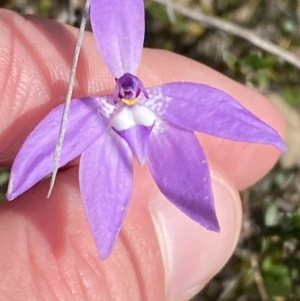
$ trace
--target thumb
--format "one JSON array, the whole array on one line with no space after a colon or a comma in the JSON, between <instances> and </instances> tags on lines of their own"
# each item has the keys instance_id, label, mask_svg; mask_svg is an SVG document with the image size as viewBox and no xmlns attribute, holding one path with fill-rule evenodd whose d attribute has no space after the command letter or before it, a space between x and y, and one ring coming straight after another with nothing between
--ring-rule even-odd
<instances>
[{"instance_id":1,"label":"thumb","mask_svg":"<svg viewBox=\"0 0 300 301\"><path fill-rule=\"evenodd\" d=\"M211 232L200 226L185 215L180 210L174 206L162 195L157 191L152 194L150 204L150 210L155 226L157 236L162 254L166 277L166 287L169 298L166 300L179 301L189 300L194 296L215 276L225 264L232 254L236 245L240 232L242 215L241 212L241 202L237 190L223 177L215 171L211 171L212 181L218 219L220 224L220 233Z\"/></svg>"},{"instance_id":2,"label":"thumb","mask_svg":"<svg viewBox=\"0 0 300 301\"><path fill-rule=\"evenodd\" d=\"M236 243L241 223L241 216L239 198L237 192L224 178L212 171L212 177L217 213L221 228L220 234L207 231L180 212L159 193L146 168L137 168L134 195L125 221L113 252L107 260L100 261L84 212L77 181L78 173L77 166L59 173L57 184L50 199L45 198L49 184L48 180L41 182L17 199L0 207L0 267L1 273L0 292L1 300L19 300L21 293L24 300L72 300L107 301L130 300L134 301L145 300L187 300L197 293L226 262L230 256Z\"/></svg>"}]
</instances>

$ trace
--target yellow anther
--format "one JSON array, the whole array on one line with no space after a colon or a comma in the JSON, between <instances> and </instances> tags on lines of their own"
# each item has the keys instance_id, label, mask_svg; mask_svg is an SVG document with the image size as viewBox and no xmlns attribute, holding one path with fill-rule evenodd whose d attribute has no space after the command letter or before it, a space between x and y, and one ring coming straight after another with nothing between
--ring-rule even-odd
<instances>
[{"instance_id":1,"label":"yellow anther","mask_svg":"<svg viewBox=\"0 0 300 301\"><path fill-rule=\"evenodd\" d=\"M122 98L122 101L126 104L130 106L134 105L137 101L138 99L139 98L128 99Z\"/></svg>"}]
</instances>

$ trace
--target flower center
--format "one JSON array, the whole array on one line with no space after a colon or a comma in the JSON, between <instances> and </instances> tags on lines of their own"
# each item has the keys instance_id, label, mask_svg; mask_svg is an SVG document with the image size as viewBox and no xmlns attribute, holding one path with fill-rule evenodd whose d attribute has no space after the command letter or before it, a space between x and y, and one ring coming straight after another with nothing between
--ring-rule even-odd
<instances>
[{"instance_id":1,"label":"flower center","mask_svg":"<svg viewBox=\"0 0 300 301\"><path fill-rule=\"evenodd\" d=\"M129 73L125 73L121 78L116 79L116 85L114 95L115 103L116 103L120 100L124 102L124 103L129 106L133 106L137 101L141 93L142 92L146 98L147 96L147 92L146 92L140 79L137 77Z\"/></svg>"}]
</instances>

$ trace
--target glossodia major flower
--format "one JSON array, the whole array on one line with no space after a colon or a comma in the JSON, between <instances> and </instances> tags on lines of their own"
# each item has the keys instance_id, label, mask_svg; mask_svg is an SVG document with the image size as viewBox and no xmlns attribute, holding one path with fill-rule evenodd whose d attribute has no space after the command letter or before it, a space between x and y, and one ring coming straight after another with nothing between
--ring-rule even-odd
<instances>
[{"instance_id":1,"label":"glossodia major flower","mask_svg":"<svg viewBox=\"0 0 300 301\"><path fill-rule=\"evenodd\" d=\"M222 91L207 85L190 82L173 82L145 89L141 81L136 75L141 56L144 36L144 8L142 0L93 0L91 4L91 19L94 35L102 56L116 81L114 92L111 95L73 99L71 103L65 138L60 161L60 167L81 154L79 172L80 188L87 217L101 258L106 258L111 252L120 229L132 194L133 154L141 164L147 161L151 173L160 191L175 205L187 215L208 230L220 231L214 205L209 168L205 154L193 131L197 131L223 138L237 141L270 144L281 150L285 150L285 145L276 131L245 108L234 98ZM64 106L62 104L50 112L37 126L27 138L14 161L7 196L10 201L27 190L40 180L51 173L53 168L53 156Z\"/></svg>"}]
</instances>

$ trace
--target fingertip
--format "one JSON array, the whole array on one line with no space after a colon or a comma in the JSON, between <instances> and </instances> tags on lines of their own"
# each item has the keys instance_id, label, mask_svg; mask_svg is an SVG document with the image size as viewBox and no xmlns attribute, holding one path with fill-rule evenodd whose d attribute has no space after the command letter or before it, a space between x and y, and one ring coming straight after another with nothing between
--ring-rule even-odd
<instances>
[{"instance_id":1,"label":"fingertip","mask_svg":"<svg viewBox=\"0 0 300 301\"><path fill-rule=\"evenodd\" d=\"M166 280L170 297L170 300L187 300L195 295L225 264L232 254L237 242L240 232L242 216L240 199L238 193L232 184L218 172L212 171L212 181L217 214L220 225L220 233L216 233L205 229L187 217L167 200L159 193L155 194L150 204L150 210L152 215L164 260L166 272Z\"/></svg>"}]
</instances>

